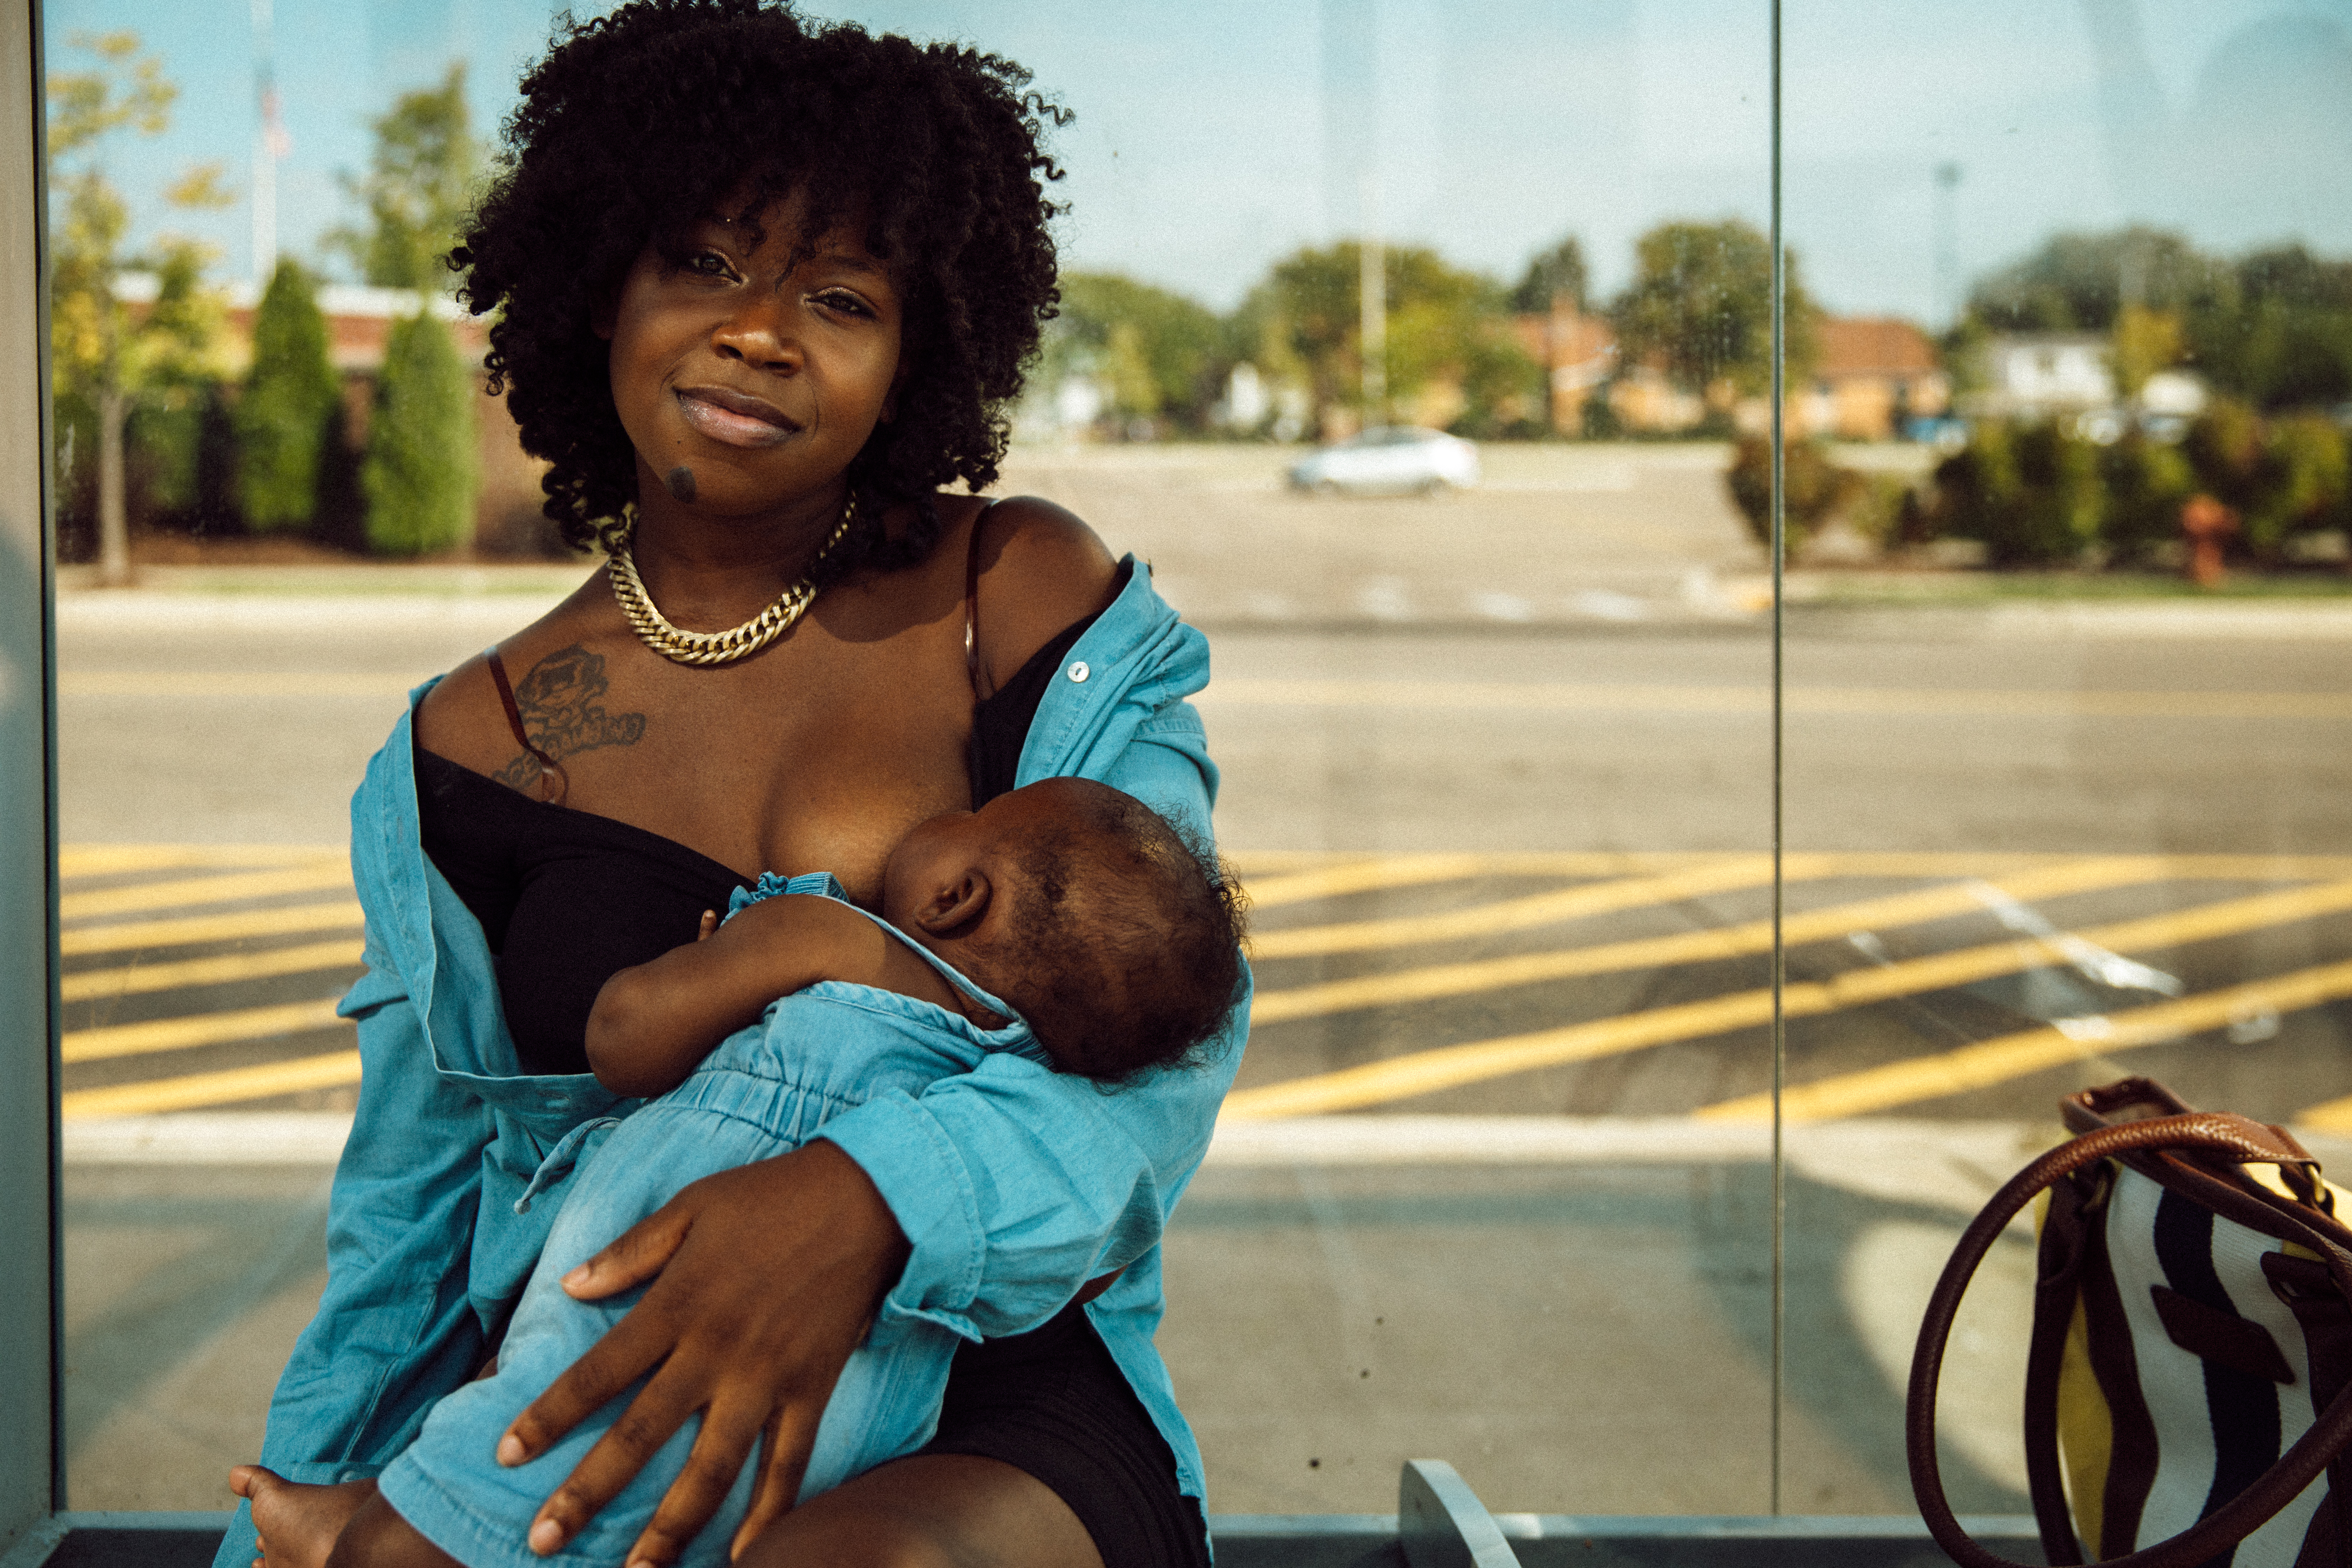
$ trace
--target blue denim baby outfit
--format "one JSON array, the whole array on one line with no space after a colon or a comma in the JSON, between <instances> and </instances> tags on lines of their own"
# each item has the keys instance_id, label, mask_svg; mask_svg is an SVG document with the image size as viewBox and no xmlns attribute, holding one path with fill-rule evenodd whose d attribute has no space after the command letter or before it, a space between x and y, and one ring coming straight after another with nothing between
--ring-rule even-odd
<instances>
[{"instance_id":1,"label":"blue denim baby outfit","mask_svg":"<svg viewBox=\"0 0 2352 1568\"><path fill-rule=\"evenodd\" d=\"M410 714L402 715L352 800L352 873L366 918L366 973L341 1005L357 1024L363 1071L354 1128L334 1177L328 1226L329 1283L273 1394L261 1462L297 1481L328 1483L376 1476L415 1438L429 1411L480 1368L546 1244L565 1182L596 1122L636 1110L585 1076L523 1075L503 1017L490 955L479 924L421 850ZM1115 1094L1014 1051L994 1051L926 1087L885 1089L826 1121L823 1131L872 1178L912 1247L908 1261L884 1302L877 1334L920 1321L971 1340L1019 1334L1053 1318L1088 1280L1124 1268L1118 1282L1084 1310L1172 1451L1184 1493L1202 1497L1200 1457L1151 1339L1163 1308L1158 1245L1164 1222L1203 1155L1247 1030L1245 1002L1200 1069L1163 1075ZM1131 556L1126 586L1070 650L1035 711L1015 783L1073 775L1108 784L1205 835L1217 778L1191 697L1209 682L1207 641L1161 600ZM246 1568L256 1554L248 1507L239 1505L215 1568Z\"/></svg>"},{"instance_id":2,"label":"blue denim baby outfit","mask_svg":"<svg viewBox=\"0 0 2352 1568\"><path fill-rule=\"evenodd\" d=\"M495 1375L466 1385L438 1403L415 1443L381 1474L383 1494L409 1523L469 1568L538 1568L524 1538L538 1508L627 1405L617 1398L538 1460L512 1469L492 1458L499 1436L532 1400L619 1321L641 1291L598 1302L574 1301L559 1288L560 1277L700 1177L792 1151L810 1140L825 1122L886 1092L918 1096L938 1079L972 1070L992 1051L1049 1061L1024 1022L990 1032L932 1003L869 986L826 981L772 1004L761 1021L730 1037L677 1088L626 1119L585 1123L580 1156L543 1253L500 1344ZM906 1318L882 1326L849 1360L827 1404L802 1490L810 1497L886 1460L914 1451L931 1436L959 1335L929 1319ZM687 1459L698 1422L673 1436L628 1488L553 1560L609 1567L622 1562ZM754 1468L747 1466L723 1509L680 1558L680 1568L718 1568L750 1503ZM759 899L784 893L842 898L838 884L823 873L785 880L768 874L752 892L737 891L729 917ZM886 923L876 920L985 1009L1013 1017L1011 1010Z\"/></svg>"}]
</instances>

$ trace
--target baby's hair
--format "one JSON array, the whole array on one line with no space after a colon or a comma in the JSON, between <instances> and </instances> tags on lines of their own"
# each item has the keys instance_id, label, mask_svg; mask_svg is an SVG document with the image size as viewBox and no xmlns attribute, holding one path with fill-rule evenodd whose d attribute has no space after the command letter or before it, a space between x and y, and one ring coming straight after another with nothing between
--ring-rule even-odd
<instances>
[{"instance_id":1,"label":"baby's hair","mask_svg":"<svg viewBox=\"0 0 2352 1568\"><path fill-rule=\"evenodd\" d=\"M1083 792L1073 816L1022 847L1011 938L999 963L1007 977L999 993L1025 1017L1062 1069L1116 1084L1156 1068L1189 1066L1196 1051L1218 1034L1240 994L1246 900L1238 884L1206 845L1122 792L1100 784Z\"/></svg>"},{"instance_id":2,"label":"baby's hair","mask_svg":"<svg viewBox=\"0 0 2352 1568\"><path fill-rule=\"evenodd\" d=\"M544 510L567 542L584 548L636 501L636 459L610 395L607 346L593 327L648 246L669 257L706 217L757 218L775 198L804 195L803 245L845 218L864 222L866 247L890 268L903 299L902 371L894 419L878 426L848 470L861 523L820 568L824 580L922 558L937 540L938 518L927 504L894 540L883 533L885 511L960 479L976 492L994 480L1008 433L1005 413L1058 298L1048 184L1062 174L1041 145L1044 121L1066 122L1067 112L1028 89L1029 72L1012 61L952 44L921 44L846 25L803 21L782 0L634 0L598 18L561 18L555 43L521 82L522 101L506 123L503 163L448 261L465 276L459 294L476 312L496 312L487 363L492 395L504 391L526 450L549 461Z\"/></svg>"}]
</instances>

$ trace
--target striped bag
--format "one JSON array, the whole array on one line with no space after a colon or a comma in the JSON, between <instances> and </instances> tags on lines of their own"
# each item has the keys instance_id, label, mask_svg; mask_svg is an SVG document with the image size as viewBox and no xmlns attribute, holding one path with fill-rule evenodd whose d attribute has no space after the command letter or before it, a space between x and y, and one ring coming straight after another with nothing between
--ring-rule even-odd
<instances>
[{"instance_id":1,"label":"striped bag","mask_svg":"<svg viewBox=\"0 0 2352 1568\"><path fill-rule=\"evenodd\" d=\"M2139 1568L2352 1568L2352 1533L2339 1515L2352 1491L2352 1230L2336 1216L2338 1192L2320 1180L2317 1164L2285 1131L2230 1114L2197 1112L2152 1080L2132 1078L2061 1102L2074 1139L2040 1158L2001 1189L1964 1233L1931 1298L1913 1362L1906 1410L1907 1453L1916 1499L1937 1542L1965 1568L2014 1568L1971 1541L1956 1522L1941 1486L1934 1433L1936 1393L1955 1312L1969 1278L2006 1226L2046 1190L2024 1407L2028 1482L2048 1563L2110 1562Z\"/></svg>"}]
</instances>

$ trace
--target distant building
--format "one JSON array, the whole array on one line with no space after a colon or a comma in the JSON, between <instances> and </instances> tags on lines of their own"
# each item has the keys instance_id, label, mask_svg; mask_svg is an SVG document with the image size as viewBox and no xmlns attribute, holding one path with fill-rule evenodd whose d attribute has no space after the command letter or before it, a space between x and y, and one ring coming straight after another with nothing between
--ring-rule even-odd
<instances>
[{"instance_id":1,"label":"distant building","mask_svg":"<svg viewBox=\"0 0 2352 1568\"><path fill-rule=\"evenodd\" d=\"M2117 390L2110 364L2108 341L2104 335L2089 333L2023 333L1994 336L1980 348L1981 389L1969 395L1965 412L1981 417L2040 419L2111 408L2117 401Z\"/></svg>"},{"instance_id":2,"label":"distant building","mask_svg":"<svg viewBox=\"0 0 2352 1568\"><path fill-rule=\"evenodd\" d=\"M1910 418L1944 414L1951 403L1951 387L1933 343L1916 325L1900 319L1881 317L1824 318L1817 323L1818 358L1808 385L1790 400L1788 422L1792 433L1874 441L1893 438Z\"/></svg>"},{"instance_id":3,"label":"distant building","mask_svg":"<svg viewBox=\"0 0 2352 1568\"><path fill-rule=\"evenodd\" d=\"M1514 329L1522 348L1548 372L1549 421L1554 431L1573 435L1582 430L1585 404L1595 390L1608 383L1618 369L1618 344L1607 321L1577 310L1562 299L1550 312L1523 314L1514 318Z\"/></svg>"}]
</instances>

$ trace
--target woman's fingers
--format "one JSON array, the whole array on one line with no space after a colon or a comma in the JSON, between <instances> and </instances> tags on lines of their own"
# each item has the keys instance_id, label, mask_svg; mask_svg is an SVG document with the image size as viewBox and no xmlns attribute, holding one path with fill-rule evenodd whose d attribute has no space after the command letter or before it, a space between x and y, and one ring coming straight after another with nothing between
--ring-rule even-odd
<instances>
[{"instance_id":1,"label":"woman's fingers","mask_svg":"<svg viewBox=\"0 0 2352 1568\"><path fill-rule=\"evenodd\" d=\"M678 1339L673 1324L664 1316L658 1304L639 1303L519 1415L500 1439L497 1451L499 1464L513 1467L539 1457L583 1420L670 1355ZM645 1409L654 1385L649 1384L614 1429L616 1435ZM657 1447L694 1407L689 1404L660 1433L653 1446Z\"/></svg>"},{"instance_id":2,"label":"woman's fingers","mask_svg":"<svg viewBox=\"0 0 2352 1568\"><path fill-rule=\"evenodd\" d=\"M795 1506L824 1410L824 1402L799 1401L782 1407L771 1418L762 1436L763 1453L761 1474L748 1510L730 1546L730 1562L737 1557L771 1525Z\"/></svg>"},{"instance_id":3,"label":"woman's fingers","mask_svg":"<svg viewBox=\"0 0 2352 1568\"><path fill-rule=\"evenodd\" d=\"M653 1377L537 1512L526 1541L531 1551L544 1556L561 1548L616 1495L704 1403L709 1378L697 1376L675 1358ZM584 1361L564 1375L568 1378L578 1373Z\"/></svg>"},{"instance_id":4,"label":"woman's fingers","mask_svg":"<svg viewBox=\"0 0 2352 1568\"><path fill-rule=\"evenodd\" d=\"M627 1564L646 1563L663 1568L675 1562L724 1503L761 1434L761 1409L739 1403L724 1410L715 1405L708 1414L687 1462L627 1555Z\"/></svg>"},{"instance_id":5,"label":"woman's fingers","mask_svg":"<svg viewBox=\"0 0 2352 1568\"><path fill-rule=\"evenodd\" d=\"M639 1222L606 1247L563 1276L561 1284L568 1294L580 1300L600 1300L648 1279L659 1272L685 1240L694 1223L694 1206L688 1200L694 1190L690 1187L661 1209Z\"/></svg>"}]
</instances>

